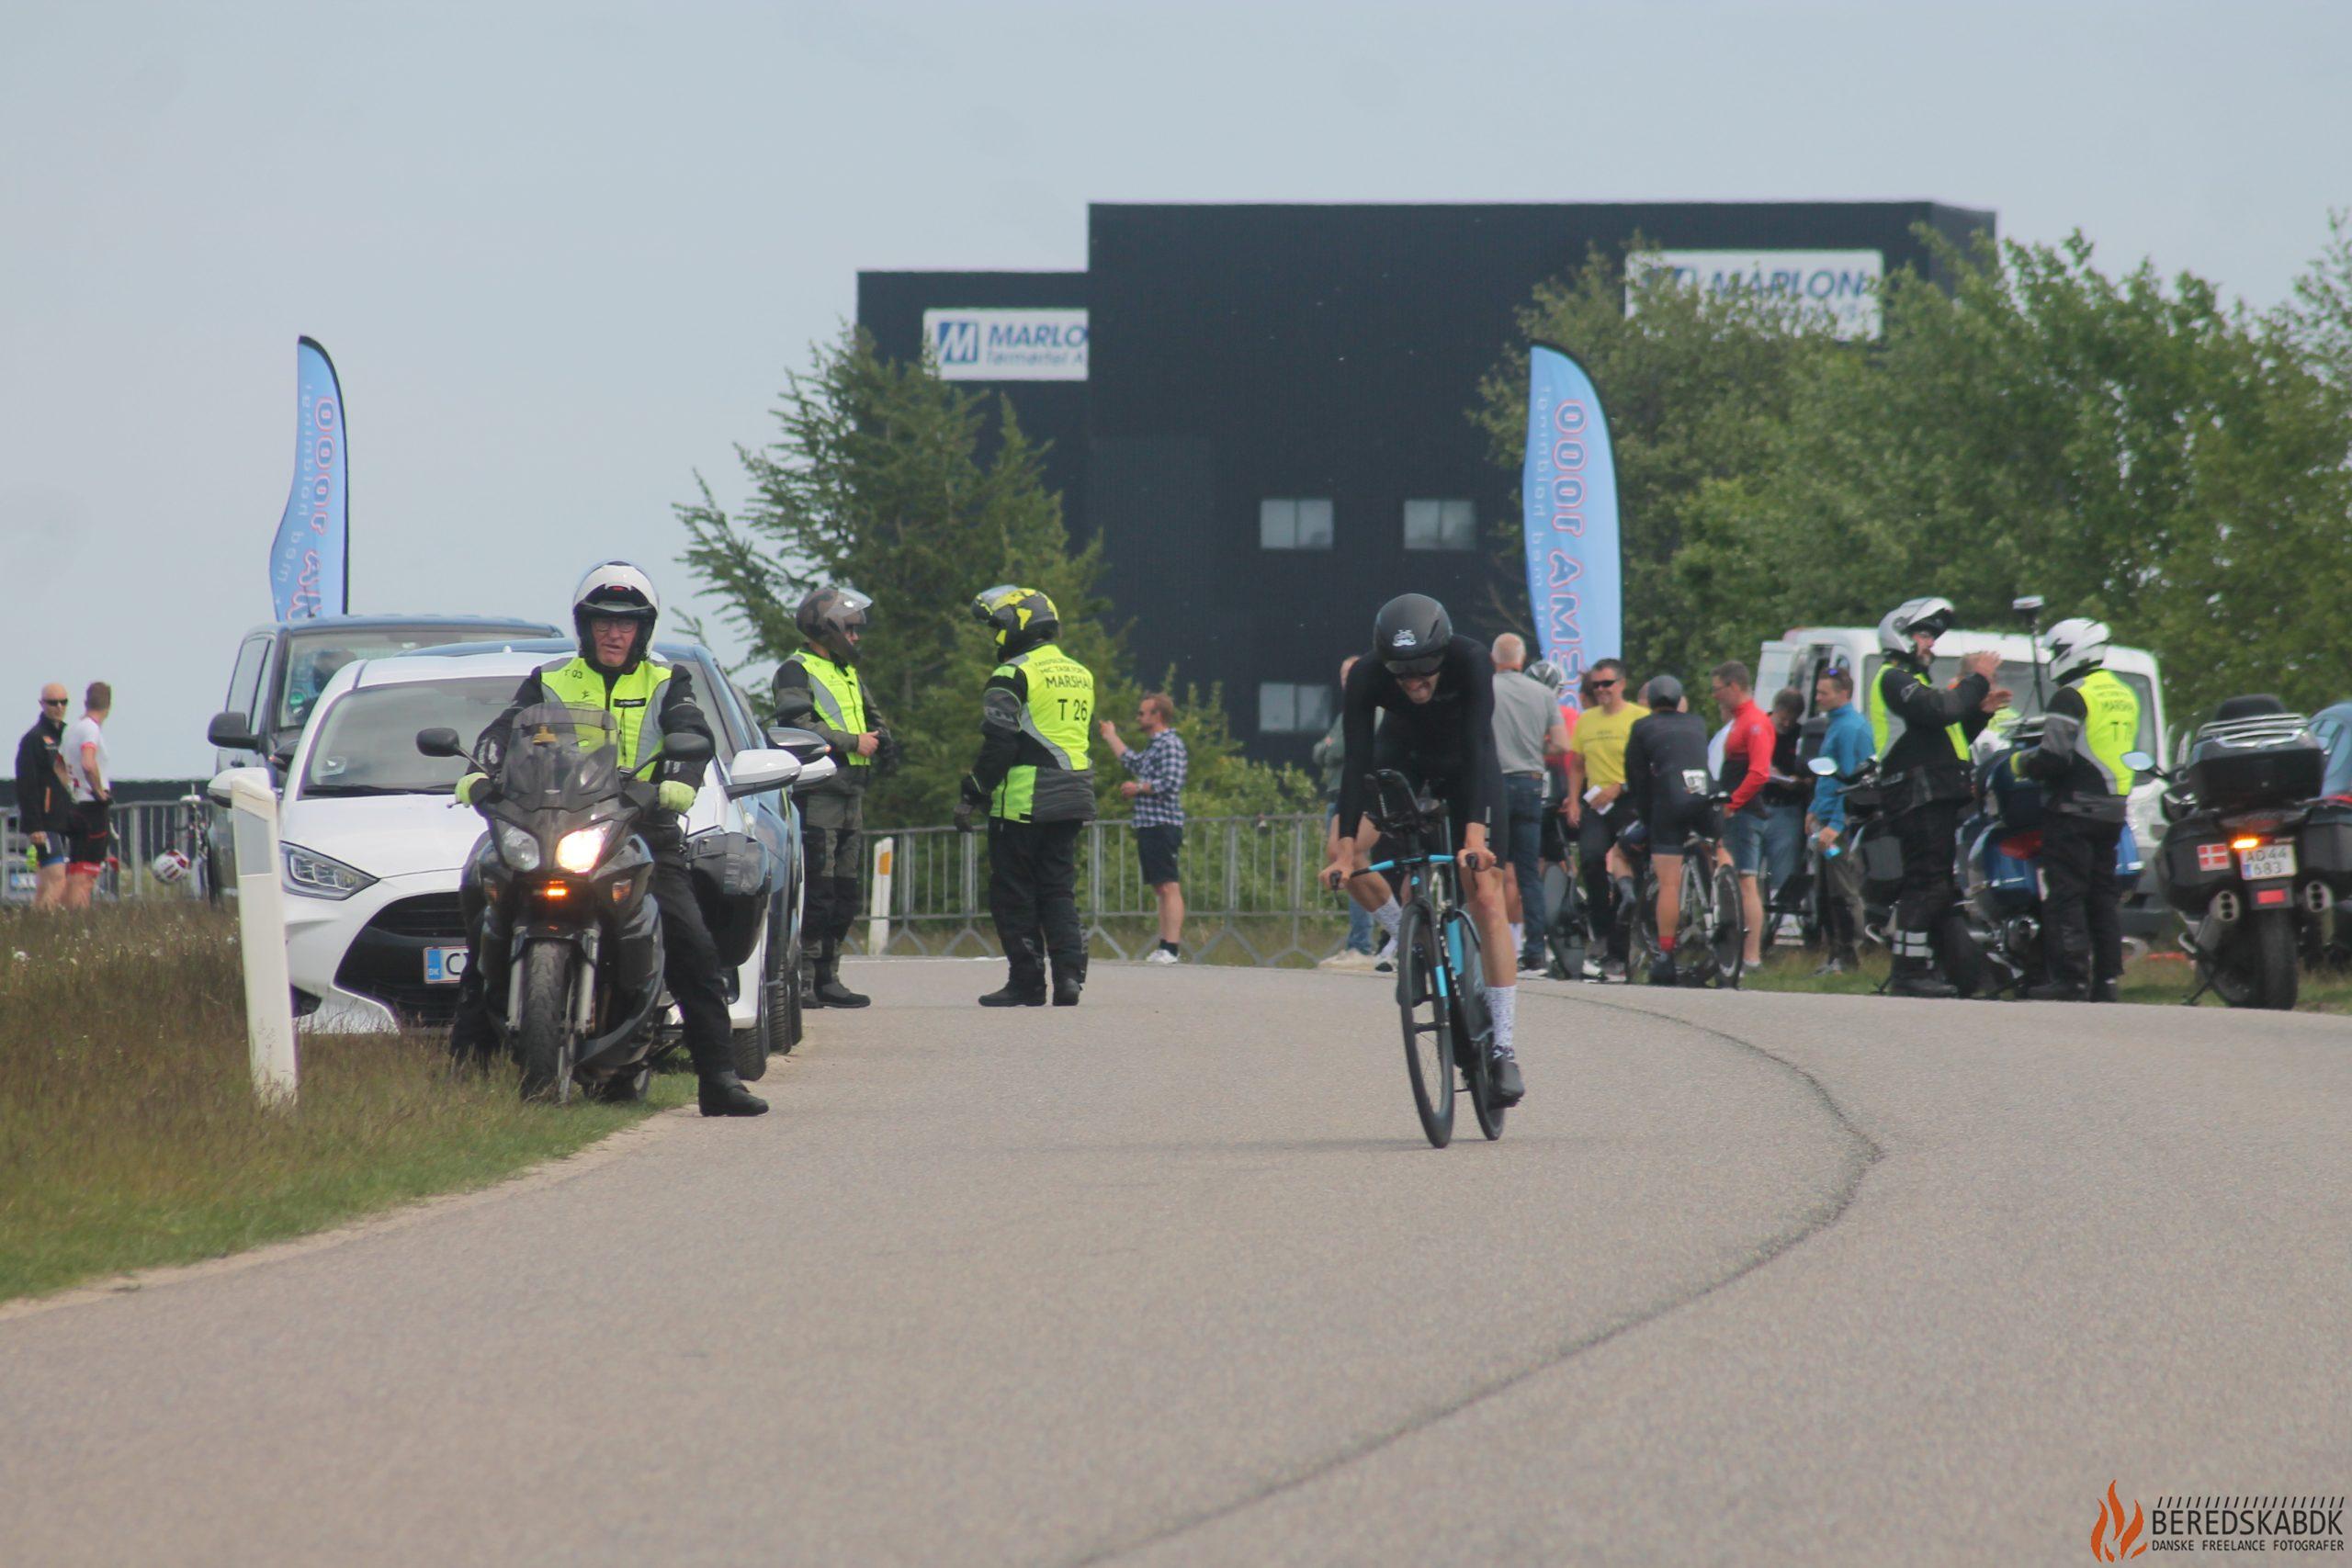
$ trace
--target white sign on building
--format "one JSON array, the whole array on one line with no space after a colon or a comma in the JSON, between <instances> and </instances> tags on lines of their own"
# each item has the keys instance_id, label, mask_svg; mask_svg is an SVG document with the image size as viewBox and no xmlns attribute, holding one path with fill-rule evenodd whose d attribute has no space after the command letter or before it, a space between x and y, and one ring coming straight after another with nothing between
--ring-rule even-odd
<instances>
[{"instance_id":1,"label":"white sign on building","mask_svg":"<svg viewBox=\"0 0 2352 1568\"><path fill-rule=\"evenodd\" d=\"M1659 268L1670 269L1679 281L1710 293L1751 292L1795 298L1827 316L1840 339L1876 339L1882 331L1880 296L1884 269L1883 252L1872 250L1830 251L1670 251L1634 254L1627 257L1627 312L1635 312L1634 283Z\"/></svg>"},{"instance_id":2,"label":"white sign on building","mask_svg":"<svg viewBox=\"0 0 2352 1568\"><path fill-rule=\"evenodd\" d=\"M989 381L1086 380L1088 369L1088 313L1085 310L939 308L924 311L923 338L943 379Z\"/></svg>"}]
</instances>

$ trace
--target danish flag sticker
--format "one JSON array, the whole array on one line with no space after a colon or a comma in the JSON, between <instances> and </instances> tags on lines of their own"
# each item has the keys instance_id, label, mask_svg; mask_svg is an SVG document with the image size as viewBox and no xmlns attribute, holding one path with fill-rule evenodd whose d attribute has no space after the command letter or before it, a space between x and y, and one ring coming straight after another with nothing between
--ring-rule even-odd
<instances>
[{"instance_id":1,"label":"danish flag sticker","mask_svg":"<svg viewBox=\"0 0 2352 1568\"><path fill-rule=\"evenodd\" d=\"M2231 864L2231 851L2226 843L2216 842L2198 845L2199 870L2208 872L2227 871Z\"/></svg>"}]
</instances>

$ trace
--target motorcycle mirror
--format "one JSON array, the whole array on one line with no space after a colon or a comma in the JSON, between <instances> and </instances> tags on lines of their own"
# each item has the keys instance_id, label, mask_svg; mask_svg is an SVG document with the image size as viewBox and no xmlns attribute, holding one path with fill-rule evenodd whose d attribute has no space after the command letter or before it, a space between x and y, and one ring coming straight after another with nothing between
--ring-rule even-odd
<instances>
[{"instance_id":1,"label":"motorcycle mirror","mask_svg":"<svg viewBox=\"0 0 2352 1568\"><path fill-rule=\"evenodd\" d=\"M2029 615L2038 615L2045 606L2046 600L2038 594L2014 598L2011 606L2013 613Z\"/></svg>"},{"instance_id":2,"label":"motorcycle mirror","mask_svg":"<svg viewBox=\"0 0 2352 1568\"><path fill-rule=\"evenodd\" d=\"M2121 759L2125 765L2137 772L2146 772L2154 770L2157 764L2153 756L2143 750L2135 750L2125 753Z\"/></svg>"},{"instance_id":3,"label":"motorcycle mirror","mask_svg":"<svg viewBox=\"0 0 2352 1568\"><path fill-rule=\"evenodd\" d=\"M437 727L420 729L415 736L416 750L424 756L440 758L454 758L463 755L457 731L452 728Z\"/></svg>"},{"instance_id":4,"label":"motorcycle mirror","mask_svg":"<svg viewBox=\"0 0 2352 1568\"><path fill-rule=\"evenodd\" d=\"M665 733L662 741L663 751L669 761L687 763L708 761L713 754L712 743L708 737L695 732L681 732L674 734Z\"/></svg>"},{"instance_id":5,"label":"motorcycle mirror","mask_svg":"<svg viewBox=\"0 0 2352 1568\"><path fill-rule=\"evenodd\" d=\"M1835 775L1838 772L1837 764L1833 759L1824 756L1815 756L1806 763L1810 772L1818 776L1828 777Z\"/></svg>"}]
</instances>

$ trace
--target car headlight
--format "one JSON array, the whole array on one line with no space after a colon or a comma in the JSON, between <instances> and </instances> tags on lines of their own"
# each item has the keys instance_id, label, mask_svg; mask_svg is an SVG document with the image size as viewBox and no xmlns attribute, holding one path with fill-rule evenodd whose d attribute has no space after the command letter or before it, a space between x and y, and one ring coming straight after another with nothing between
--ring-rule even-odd
<instances>
[{"instance_id":1,"label":"car headlight","mask_svg":"<svg viewBox=\"0 0 2352 1568\"><path fill-rule=\"evenodd\" d=\"M345 863L293 843L282 844L284 886L291 893L334 899L345 899L374 884L375 878Z\"/></svg>"},{"instance_id":2,"label":"car headlight","mask_svg":"<svg viewBox=\"0 0 2352 1568\"><path fill-rule=\"evenodd\" d=\"M555 858L560 868L573 874L584 875L594 871L602 859L610 836L609 824L599 823L567 833L558 842Z\"/></svg>"},{"instance_id":3,"label":"car headlight","mask_svg":"<svg viewBox=\"0 0 2352 1568\"><path fill-rule=\"evenodd\" d=\"M512 824L501 823L498 828L498 841L502 857L512 869L526 872L537 869L541 863L539 844L535 836L526 830Z\"/></svg>"}]
</instances>

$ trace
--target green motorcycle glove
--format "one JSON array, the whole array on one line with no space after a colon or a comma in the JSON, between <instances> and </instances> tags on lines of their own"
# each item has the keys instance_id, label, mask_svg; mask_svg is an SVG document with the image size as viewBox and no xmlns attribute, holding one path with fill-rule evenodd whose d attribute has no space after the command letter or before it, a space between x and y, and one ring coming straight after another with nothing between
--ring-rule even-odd
<instances>
[{"instance_id":1,"label":"green motorcycle glove","mask_svg":"<svg viewBox=\"0 0 2352 1568\"><path fill-rule=\"evenodd\" d=\"M663 809L682 814L691 809L696 797L696 791L693 786L681 780L662 781L658 787L657 795L659 803Z\"/></svg>"},{"instance_id":2,"label":"green motorcycle glove","mask_svg":"<svg viewBox=\"0 0 2352 1568\"><path fill-rule=\"evenodd\" d=\"M487 781L487 776L480 773L468 773L459 779L455 787L455 797L459 804L469 806L473 805L476 793Z\"/></svg>"}]
</instances>

